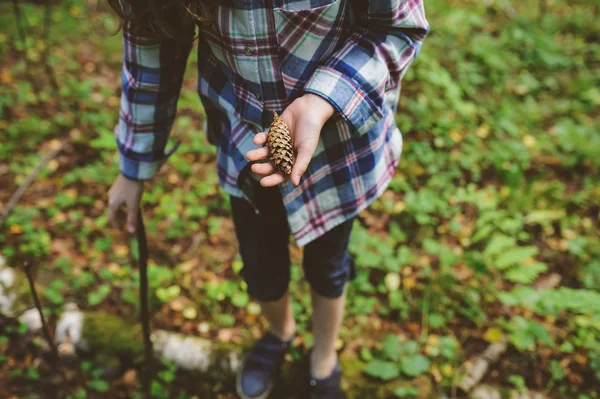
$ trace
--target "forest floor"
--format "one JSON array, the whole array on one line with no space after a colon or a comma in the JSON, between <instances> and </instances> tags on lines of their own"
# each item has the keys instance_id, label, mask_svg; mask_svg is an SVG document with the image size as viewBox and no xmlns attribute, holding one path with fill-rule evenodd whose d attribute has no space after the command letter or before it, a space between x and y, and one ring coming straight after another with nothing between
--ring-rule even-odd
<instances>
[{"instance_id":1,"label":"forest floor","mask_svg":"<svg viewBox=\"0 0 600 399\"><path fill-rule=\"evenodd\" d=\"M461 397L456 388L470 361L492 343L506 341L510 344L481 382L522 392L535 391L556 398L599 398L600 374L600 136L598 129L600 97L600 37L596 28L600 6L587 1L456 1L430 0L426 5L432 30L418 58L405 77L397 119L405 140L402 159L389 189L356 221L350 247L358 266L358 277L349 287L347 314L339 343L342 357L355 359L366 379L383 384L403 383L396 397L431 397L433 391ZM119 170L113 130L119 114L121 43L114 17L79 1L63 1L51 6L49 39L45 33L44 6L21 4L20 27L10 4L0 3L0 211L44 155L65 141L62 149L43 169L0 229L0 252L10 268L21 269L26 261L35 268L46 313L52 326L69 301L86 311L101 310L134 322L137 314L138 281L133 237L108 225L106 205L107 191ZM208 338L220 343L246 345L261 334L264 325L258 305L249 298L238 274L241 267L227 196L218 185L215 165L216 153L203 134L204 113L196 92L196 54L192 51L171 138L183 143L146 189L143 203L150 243L151 307L153 327ZM40 338L30 339L23 326L0 319L0 397L49 397L52 372L40 357ZM103 375L104 365L92 358L80 363L78 384L70 385L71 397L136 397L138 389L121 375ZM291 243L294 310L299 330L292 356L297 359L310 344L310 294L299 267L303 251ZM186 374L167 367L153 385L153 397L192 397L194 390L184 383ZM233 398L232 387L224 383L211 387L214 397ZM55 88L44 65L47 60L58 82ZM434 388L423 392L424 380Z\"/></svg>"}]
</instances>

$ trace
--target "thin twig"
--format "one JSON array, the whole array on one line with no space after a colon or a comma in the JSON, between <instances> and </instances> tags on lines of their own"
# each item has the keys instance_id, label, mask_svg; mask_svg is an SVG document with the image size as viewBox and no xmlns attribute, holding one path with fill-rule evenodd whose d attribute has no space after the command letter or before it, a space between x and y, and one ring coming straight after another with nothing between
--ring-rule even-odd
<instances>
[{"instance_id":1,"label":"thin twig","mask_svg":"<svg viewBox=\"0 0 600 399\"><path fill-rule=\"evenodd\" d=\"M538 3L538 21L541 21L546 15L548 11L548 5L547 0L539 0Z\"/></svg>"},{"instance_id":2,"label":"thin twig","mask_svg":"<svg viewBox=\"0 0 600 399\"><path fill-rule=\"evenodd\" d=\"M64 147L66 140L62 140L57 147L53 149L44 156L39 162L31 173L27 177L12 196L7 204L5 208L0 216L0 229L4 222L14 207L18 202L28 187L33 181L41 171L46 164L48 162L56 156Z\"/></svg>"},{"instance_id":3,"label":"thin twig","mask_svg":"<svg viewBox=\"0 0 600 399\"><path fill-rule=\"evenodd\" d=\"M45 338L49 347L50 347L53 358L57 365L59 361L59 356L56 345L54 343L48 326L45 318L41 303L39 299L32 274L31 267L27 261L24 266L24 270L29 283L30 291L34 301L34 303L39 313L42 325L42 331Z\"/></svg>"},{"instance_id":4,"label":"thin twig","mask_svg":"<svg viewBox=\"0 0 600 399\"><path fill-rule=\"evenodd\" d=\"M50 32L52 9L52 5L50 1L45 3L44 16L43 36L46 42L41 58L44 65L45 70L49 80L55 92L56 97L60 100L60 92L58 84L53 70L49 62L50 44Z\"/></svg>"},{"instance_id":5,"label":"thin twig","mask_svg":"<svg viewBox=\"0 0 600 399\"><path fill-rule=\"evenodd\" d=\"M32 78L31 68L28 57L27 50L27 37L26 30L23 24L23 20L24 18L21 12L19 5L18 0L12 0L13 10L15 17L18 35L23 47L24 58L25 64L25 74L29 83L30 81L34 88L34 94L37 98L37 94L39 91L36 81Z\"/></svg>"},{"instance_id":6,"label":"thin twig","mask_svg":"<svg viewBox=\"0 0 600 399\"><path fill-rule=\"evenodd\" d=\"M145 398L150 398L151 373L152 351L152 344L150 338L150 329L148 297L148 280L147 271L148 249L145 229L141 207L138 210L137 219L136 234L139 258L140 296L140 319L142 326L144 346L144 363L142 373L142 379L143 393Z\"/></svg>"}]
</instances>

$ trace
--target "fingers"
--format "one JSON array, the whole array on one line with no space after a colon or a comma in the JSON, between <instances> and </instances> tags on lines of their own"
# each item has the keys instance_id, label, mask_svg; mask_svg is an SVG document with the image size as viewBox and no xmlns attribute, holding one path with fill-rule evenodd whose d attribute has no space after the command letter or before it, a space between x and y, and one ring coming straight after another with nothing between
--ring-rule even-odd
<instances>
[{"instance_id":1,"label":"fingers","mask_svg":"<svg viewBox=\"0 0 600 399\"><path fill-rule=\"evenodd\" d=\"M131 202L127 205L127 229L130 233L134 233L135 232L137 220L138 202L133 201L129 201Z\"/></svg>"},{"instance_id":2,"label":"fingers","mask_svg":"<svg viewBox=\"0 0 600 399\"><path fill-rule=\"evenodd\" d=\"M291 175L291 180L294 185L298 186L301 178L304 173L307 169L314 151L315 150L311 151L303 148L299 148L295 163L294 163Z\"/></svg>"},{"instance_id":3,"label":"fingers","mask_svg":"<svg viewBox=\"0 0 600 399\"><path fill-rule=\"evenodd\" d=\"M265 133L259 133L254 136L254 140L253 141L255 145L260 145L258 146L265 144L267 140L267 134Z\"/></svg>"},{"instance_id":4,"label":"fingers","mask_svg":"<svg viewBox=\"0 0 600 399\"><path fill-rule=\"evenodd\" d=\"M277 172L261 179L260 182L261 186L266 187L270 187L275 186L282 183L286 180L285 176L280 172Z\"/></svg>"},{"instance_id":5,"label":"fingers","mask_svg":"<svg viewBox=\"0 0 600 399\"><path fill-rule=\"evenodd\" d=\"M109 200L108 207L109 216L109 221L114 228L117 228L116 215L117 209L118 207L113 203Z\"/></svg>"},{"instance_id":6,"label":"fingers","mask_svg":"<svg viewBox=\"0 0 600 399\"><path fill-rule=\"evenodd\" d=\"M246 154L246 158L251 161L257 161L267 159L269 156L269 151L267 147L263 147L261 148L249 151Z\"/></svg>"},{"instance_id":7,"label":"fingers","mask_svg":"<svg viewBox=\"0 0 600 399\"><path fill-rule=\"evenodd\" d=\"M264 163L254 164L251 166L251 170L255 173L266 176L269 175L276 173L277 171L273 164L269 162L270 163Z\"/></svg>"}]
</instances>

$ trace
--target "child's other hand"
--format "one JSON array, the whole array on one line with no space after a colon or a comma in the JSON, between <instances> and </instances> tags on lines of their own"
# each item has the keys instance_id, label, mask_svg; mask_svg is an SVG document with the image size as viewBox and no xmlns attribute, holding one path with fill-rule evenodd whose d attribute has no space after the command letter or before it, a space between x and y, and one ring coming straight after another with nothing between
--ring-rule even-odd
<instances>
[{"instance_id":1,"label":"child's other hand","mask_svg":"<svg viewBox=\"0 0 600 399\"><path fill-rule=\"evenodd\" d=\"M108 200L109 220L114 227L117 227L117 214L119 209L125 204L127 211L127 229L130 233L134 233L136 228L137 214L144 186L143 187L143 182L130 180L119 174L109 191Z\"/></svg>"},{"instance_id":2,"label":"child's other hand","mask_svg":"<svg viewBox=\"0 0 600 399\"><path fill-rule=\"evenodd\" d=\"M328 101L316 95L308 93L293 101L280 116L289 128L294 147L295 160L291 175L291 180L294 185L298 185L301 177L307 169L316 149L322 128L325 123L334 113L334 108ZM264 176L260 182L262 186L266 187L278 185L286 180L286 176L277 170L273 162L252 164L251 171ZM246 156L249 161L261 161L269 158L269 149L265 146L259 149L248 151ZM253 140L256 145L264 145L267 140L267 133L258 133Z\"/></svg>"}]
</instances>

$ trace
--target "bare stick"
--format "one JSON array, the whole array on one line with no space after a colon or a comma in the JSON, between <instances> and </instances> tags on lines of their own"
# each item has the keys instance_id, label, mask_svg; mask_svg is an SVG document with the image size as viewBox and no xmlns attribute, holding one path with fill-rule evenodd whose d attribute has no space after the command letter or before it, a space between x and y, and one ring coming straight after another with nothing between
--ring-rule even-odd
<instances>
[{"instance_id":1,"label":"bare stick","mask_svg":"<svg viewBox=\"0 0 600 399\"><path fill-rule=\"evenodd\" d=\"M66 142L63 139L57 147L53 149L44 156L39 162L31 173L27 177L12 196L8 202L5 208L0 216L0 229L4 222L14 207L18 202L25 192L28 187L33 181L41 171L43 167L63 149Z\"/></svg>"},{"instance_id":2,"label":"bare stick","mask_svg":"<svg viewBox=\"0 0 600 399\"><path fill-rule=\"evenodd\" d=\"M39 313L42 325L42 331L45 338L49 347L50 347L53 359L58 365L59 360L58 352L50 333L43 311L41 303L39 299L35 285L34 279L32 274L31 267L27 261L24 266L24 270L28 280L29 284L30 291L32 295L35 305Z\"/></svg>"},{"instance_id":3,"label":"bare stick","mask_svg":"<svg viewBox=\"0 0 600 399\"><path fill-rule=\"evenodd\" d=\"M150 338L150 328L148 298L148 282L147 271L148 249L145 229L141 207L138 209L136 233L139 257L140 294L140 317L142 326L144 346L144 362L142 376L143 393L145 398L150 398L152 350L152 344Z\"/></svg>"}]
</instances>

